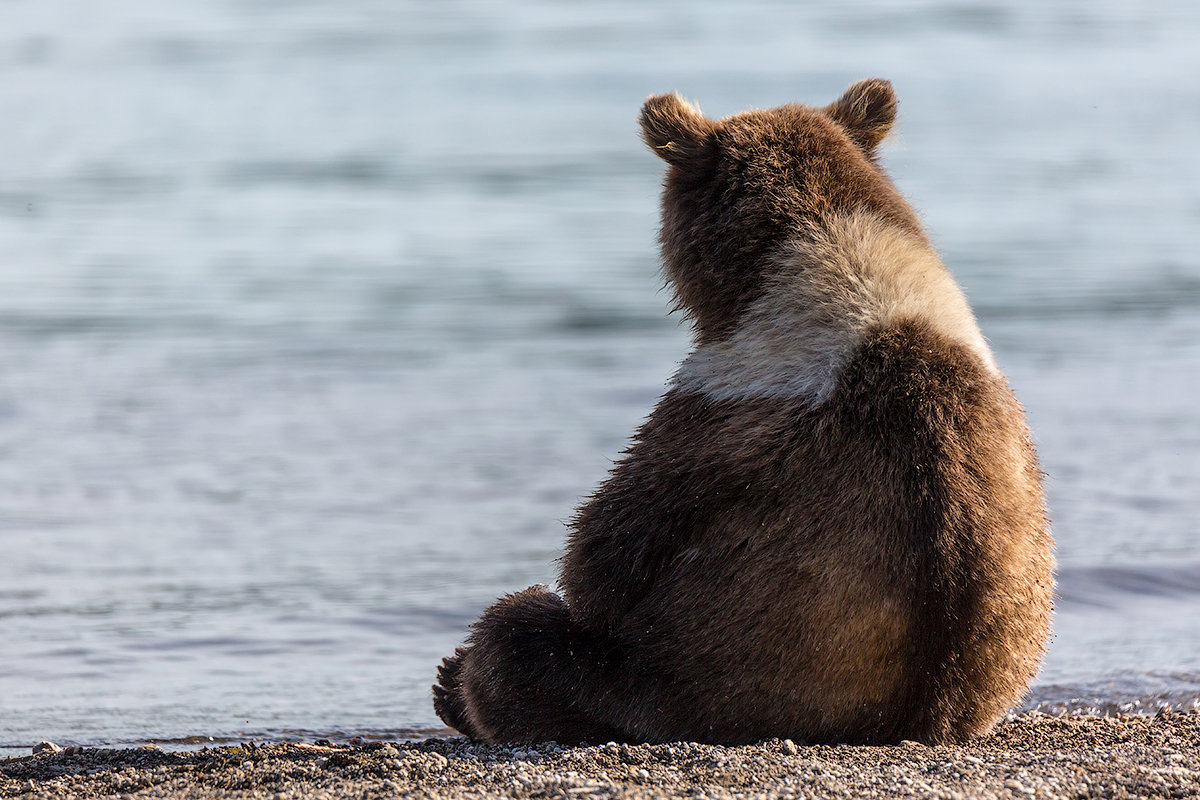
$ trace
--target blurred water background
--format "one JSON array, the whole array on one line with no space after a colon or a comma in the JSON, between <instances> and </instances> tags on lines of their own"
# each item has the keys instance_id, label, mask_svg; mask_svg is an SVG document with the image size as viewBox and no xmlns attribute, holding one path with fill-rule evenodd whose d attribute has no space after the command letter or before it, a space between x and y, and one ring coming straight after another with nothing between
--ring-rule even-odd
<instances>
[{"instance_id":1,"label":"blurred water background","mask_svg":"<svg viewBox=\"0 0 1200 800\"><path fill-rule=\"evenodd\" d=\"M714 116L796 100L824 105L859 77L890 77L902 98L899 132L883 152L889 171L923 214L1028 411L1044 461L1062 572L1055 641L1026 707L1110 712L1200 700L1200 55L1200 7L1191 0L954 2L511 2L6 0L0 4L0 745L245 739L421 735L441 729L428 700L435 665L497 594L553 579L567 519L653 404L689 341L660 287L654 239L661 165L636 139L635 116L645 95L678 89Z\"/></svg>"}]
</instances>

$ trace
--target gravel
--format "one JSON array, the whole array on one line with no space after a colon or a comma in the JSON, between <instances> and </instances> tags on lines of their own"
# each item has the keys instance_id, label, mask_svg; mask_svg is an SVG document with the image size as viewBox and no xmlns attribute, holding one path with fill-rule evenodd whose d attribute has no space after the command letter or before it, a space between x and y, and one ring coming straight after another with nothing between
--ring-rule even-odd
<instances>
[{"instance_id":1,"label":"gravel","mask_svg":"<svg viewBox=\"0 0 1200 800\"><path fill-rule=\"evenodd\" d=\"M929 747L910 742L884 747L810 745L778 738L749 746L726 747L688 743L562 747L552 743L520 747L484 746L459 738L353 746L285 743L226 747L187 752L165 752L153 746L118 750L38 745L32 755L0 760L0 797L65 798L119 795L137 798L332 798L336 797L525 798L1046 798L1192 798L1200 796L1200 713L1165 711L1154 717L1049 716L1032 712L1002 723L992 734L957 747Z\"/></svg>"}]
</instances>

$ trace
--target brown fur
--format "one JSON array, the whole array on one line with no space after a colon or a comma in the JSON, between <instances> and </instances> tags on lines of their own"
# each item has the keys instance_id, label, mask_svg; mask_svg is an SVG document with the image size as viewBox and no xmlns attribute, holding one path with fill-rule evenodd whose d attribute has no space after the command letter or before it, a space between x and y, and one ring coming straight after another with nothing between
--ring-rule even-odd
<instances>
[{"instance_id":1,"label":"brown fur","mask_svg":"<svg viewBox=\"0 0 1200 800\"><path fill-rule=\"evenodd\" d=\"M886 81L862 81L826 109L794 105L709 121L675 95L650 98L641 114L644 138L670 165L664 191L662 243L667 274L696 326L698 354L745 352L782 376L725 391L720 379L748 375L718 358L700 383L676 380L606 481L575 517L562 567L562 599L539 586L500 600L474 626L467 646L442 664L434 707L447 724L484 741L695 740L736 744L776 736L812 742L956 741L984 731L1024 692L1040 661L1048 628L1053 563L1036 460L1020 407L992 362L970 315L929 248L915 214L875 164L874 148L895 119L895 99ZM806 367L779 325L823 325L828 320L829 385L821 395L791 390L790 375ZM853 314L858 325L833 325L838 314ZM728 350L735 338L751 349Z\"/></svg>"}]
</instances>

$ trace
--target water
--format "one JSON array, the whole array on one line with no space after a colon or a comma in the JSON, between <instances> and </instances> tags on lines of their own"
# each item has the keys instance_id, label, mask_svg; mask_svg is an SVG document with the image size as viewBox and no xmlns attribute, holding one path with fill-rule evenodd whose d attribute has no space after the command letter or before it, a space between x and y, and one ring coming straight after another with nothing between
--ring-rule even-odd
<instances>
[{"instance_id":1,"label":"water","mask_svg":"<svg viewBox=\"0 0 1200 800\"><path fill-rule=\"evenodd\" d=\"M0 9L0 744L121 742L418 735L440 730L427 693L436 666L482 607L502 593L553 579L566 517L605 472L687 348L687 331L666 314L653 245L661 164L637 142L634 119L646 94L679 89L714 115L793 100L826 103L859 77L889 76L901 95L901 127L884 156L970 295L1001 364L1028 408L1044 461L1062 572L1055 640L1028 705L1048 709L1144 710L1200 700L1200 410L1200 48L1200 8L1190 2L826 3L449 3L118 0L100 5L50 0L9 0Z\"/></svg>"}]
</instances>

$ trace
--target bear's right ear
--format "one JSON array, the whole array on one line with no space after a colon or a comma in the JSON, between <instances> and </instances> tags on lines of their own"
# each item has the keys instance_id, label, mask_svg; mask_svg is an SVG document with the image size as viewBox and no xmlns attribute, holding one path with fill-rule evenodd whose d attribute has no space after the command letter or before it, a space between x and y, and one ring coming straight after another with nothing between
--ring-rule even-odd
<instances>
[{"instance_id":1,"label":"bear's right ear","mask_svg":"<svg viewBox=\"0 0 1200 800\"><path fill-rule=\"evenodd\" d=\"M651 96L643 105L639 120L643 139L654 152L669 163L676 166L684 166L695 161L711 150L713 141L711 136L717 124L705 117L696 107L677 94Z\"/></svg>"},{"instance_id":2,"label":"bear's right ear","mask_svg":"<svg viewBox=\"0 0 1200 800\"><path fill-rule=\"evenodd\" d=\"M848 88L842 97L826 108L826 113L841 125L856 143L869 154L889 132L895 120L897 111L897 100L891 83L885 79L874 78L860 81Z\"/></svg>"}]
</instances>

